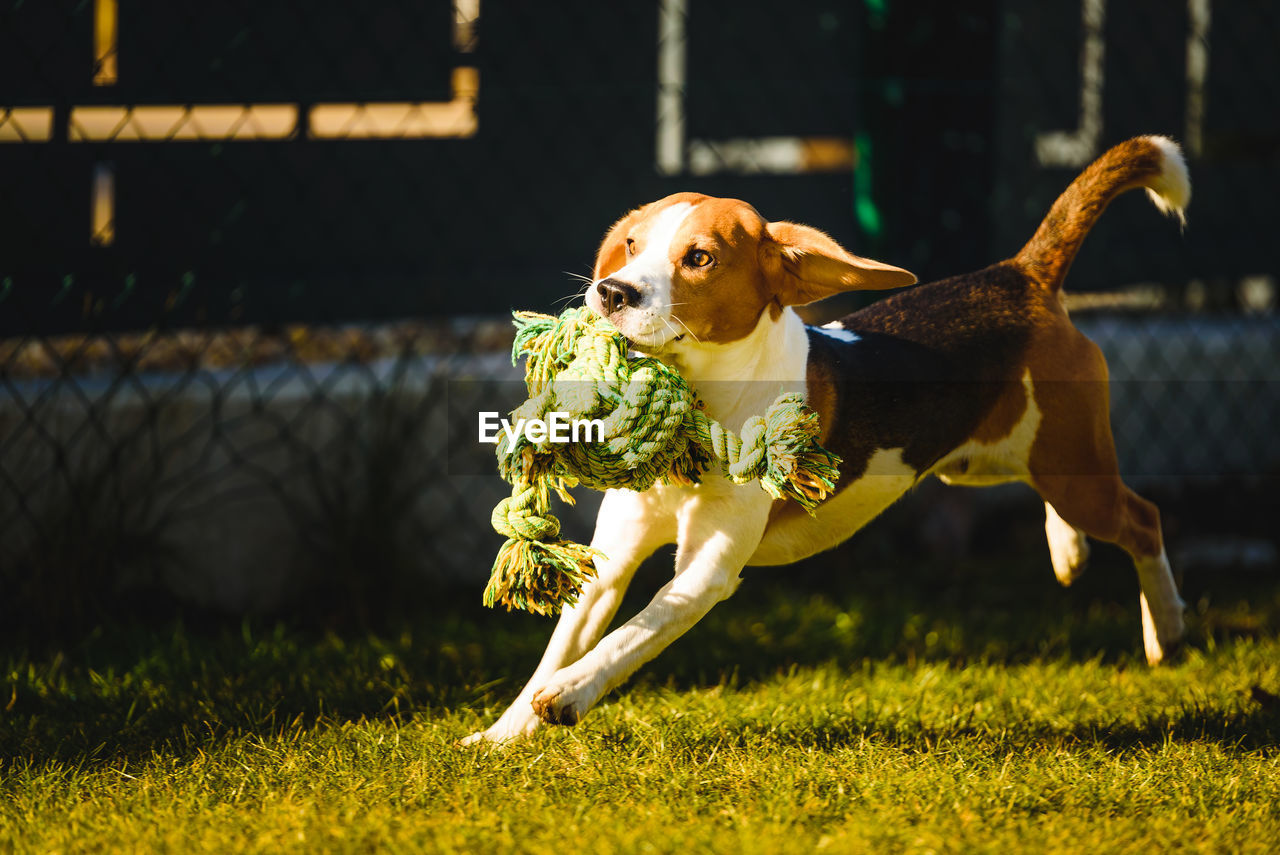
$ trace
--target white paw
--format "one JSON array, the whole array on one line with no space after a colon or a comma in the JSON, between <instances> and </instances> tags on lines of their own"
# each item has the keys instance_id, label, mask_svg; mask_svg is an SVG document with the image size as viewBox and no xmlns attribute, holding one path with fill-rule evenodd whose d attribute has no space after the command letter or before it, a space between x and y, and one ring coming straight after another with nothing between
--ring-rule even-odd
<instances>
[{"instance_id":1,"label":"white paw","mask_svg":"<svg viewBox=\"0 0 1280 855\"><path fill-rule=\"evenodd\" d=\"M1089 544L1086 535L1062 519L1050 505L1046 503L1046 523L1045 527L1053 568L1058 581L1065 587L1070 585L1083 574L1090 554Z\"/></svg>"},{"instance_id":2,"label":"white paw","mask_svg":"<svg viewBox=\"0 0 1280 855\"><path fill-rule=\"evenodd\" d=\"M557 725L576 725L594 703L595 698L591 696L590 681L559 680L557 674L547 686L535 692L531 703L532 709L541 721Z\"/></svg>"},{"instance_id":3,"label":"white paw","mask_svg":"<svg viewBox=\"0 0 1280 855\"><path fill-rule=\"evenodd\" d=\"M1069 586L1082 575L1086 567L1090 552L1090 548L1086 537L1083 533L1075 532L1074 536L1054 543L1051 547L1052 562L1056 577L1063 586Z\"/></svg>"},{"instance_id":4,"label":"white paw","mask_svg":"<svg viewBox=\"0 0 1280 855\"><path fill-rule=\"evenodd\" d=\"M1166 554L1163 550L1156 556L1135 561L1141 587L1140 604L1145 652L1148 663L1154 665L1169 660L1179 647L1185 630L1183 615L1185 607L1172 576Z\"/></svg>"},{"instance_id":5,"label":"white paw","mask_svg":"<svg viewBox=\"0 0 1280 855\"><path fill-rule=\"evenodd\" d=\"M1182 612L1183 606L1181 599L1176 599L1154 615L1145 593L1140 596L1140 603L1145 654L1149 665L1157 665L1168 660L1178 651L1185 629Z\"/></svg>"},{"instance_id":6,"label":"white paw","mask_svg":"<svg viewBox=\"0 0 1280 855\"><path fill-rule=\"evenodd\" d=\"M533 715L527 703L519 701L510 708L491 726L486 730L473 733L457 742L458 747L486 745L502 745L530 736L537 730L541 723L537 716Z\"/></svg>"}]
</instances>

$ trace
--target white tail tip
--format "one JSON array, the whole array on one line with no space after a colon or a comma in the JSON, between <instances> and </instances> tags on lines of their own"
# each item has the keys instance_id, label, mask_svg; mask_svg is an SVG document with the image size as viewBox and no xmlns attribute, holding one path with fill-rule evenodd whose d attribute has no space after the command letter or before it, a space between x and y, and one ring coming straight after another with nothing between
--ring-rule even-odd
<instances>
[{"instance_id":1,"label":"white tail tip","mask_svg":"<svg viewBox=\"0 0 1280 855\"><path fill-rule=\"evenodd\" d=\"M1180 148L1177 143L1168 137L1153 135L1142 138L1159 149L1162 159L1162 170L1159 176L1152 179L1147 187L1147 192L1152 201L1159 210L1177 219L1182 226L1186 225L1185 209L1190 200L1191 190L1187 165Z\"/></svg>"}]
</instances>

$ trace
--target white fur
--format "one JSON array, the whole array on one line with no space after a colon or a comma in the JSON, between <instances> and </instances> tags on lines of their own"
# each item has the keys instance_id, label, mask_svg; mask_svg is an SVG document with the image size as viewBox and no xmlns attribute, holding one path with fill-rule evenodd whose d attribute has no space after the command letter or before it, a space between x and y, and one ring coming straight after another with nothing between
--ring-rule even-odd
<instances>
[{"instance_id":1,"label":"white fur","mask_svg":"<svg viewBox=\"0 0 1280 855\"><path fill-rule=\"evenodd\" d=\"M1147 185L1147 194L1160 211L1176 218L1185 227L1185 209L1190 200L1191 192L1188 169L1180 148L1173 140L1163 136L1151 135L1142 138L1161 150L1163 171Z\"/></svg>"},{"instance_id":2,"label":"white fur","mask_svg":"<svg viewBox=\"0 0 1280 855\"><path fill-rule=\"evenodd\" d=\"M1025 481L1029 477L1028 460L1043 415L1036 403L1030 371L1026 370L1022 378L1026 407L1018 422L1007 436L991 443L970 440L945 456L930 471L946 484L969 486L990 486L1013 481Z\"/></svg>"},{"instance_id":3,"label":"white fur","mask_svg":"<svg viewBox=\"0 0 1280 855\"><path fill-rule=\"evenodd\" d=\"M1090 552L1087 536L1064 520L1047 501L1045 507L1046 516L1045 529L1055 576L1063 586L1069 586L1081 575Z\"/></svg>"},{"instance_id":4,"label":"white fur","mask_svg":"<svg viewBox=\"0 0 1280 855\"><path fill-rule=\"evenodd\" d=\"M819 327L809 327L814 331L839 341L850 343L860 341L860 337L855 333L844 328L842 324L838 321L834 321Z\"/></svg>"},{"instance_id":5,"label":"white fur","mask_svg":"<svg viewBox=\"0 0 1280 855\"><path fill-rule=\"evenodd\" d=\"M699 342L690 337L669 344L659 357L693 381L700 398L713 418L736 432L749 417L763 413L782 392L804 392L809 346L804 324L791 308L785 308L775 320L768 311L763 312L752 332L738 341L720 344Z\"/></svg>"},{"instance_id":6,"label":"white fur","mask_svg":"<svg viewBox=\"0 0 1280 855\"><path fill-rule=\"evenodd\" d=\"M1149 664L1156 665L1163 661L1173 652L1182 637L1184 630L1183 612L1185 605L1178 593L1164 548L1157 556L1135 561L1141 587L1140 606L1144 640L1144 650Z\"/></svg>"},{"instance_id":7,"label":"white fur","mask_svg":"<svg viewBox=\"0 0 1280 855\"><path fill-rule=\"evenodd\" d=\"M919 481L920 474L902 460L902 449L879 449L872 455L861 477L818 507L814 518L802 515L782 519L770 526L756 551L747 562L751 565L778 565L787 564L836 546L873 519Z\"/></svg>"},{"instance_id":8,"label":"white fur","mask_svg":"<svg viewBox=\"0 0 1280 855\"><path fill-rule=\"evenodd\" d=\"M644 248L608 277L632 284L640 290L641 299L638 305L623 313L616 314L610 319L628 339L641 347L659 348L680 334L672 320L672 295L675 265L671 257L672 244L677 231L695 207L688 203L678 203L661 210L656 216L646 236ZM588 302L597 311L601 310L595 290L596 282L588 291Z\"/></svg>"}]
</instances>

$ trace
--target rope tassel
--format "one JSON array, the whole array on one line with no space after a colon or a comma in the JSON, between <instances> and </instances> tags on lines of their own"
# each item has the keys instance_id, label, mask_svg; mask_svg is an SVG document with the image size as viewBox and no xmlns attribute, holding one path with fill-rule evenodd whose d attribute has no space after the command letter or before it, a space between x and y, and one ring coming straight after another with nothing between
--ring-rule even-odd
<instances>
[{"instance_id":1,"label":"rope tassel","mask_svg":"<svg viewBox=\"0 0 1280 855\"><path fill-rule=\"evenodd\" d=\"M514 489L492 512L493 529L508 538L497 554L483 602L550 615L576 602L584 583L595 576L594 561L603 555L590 547L560 539L560 522L549 511L551 491L572 504L568 489L580 485L599 490L623 488L644 492L656 483L694 484L713 463L735 484L758 480L770 497L794 500L812 515L817 505L834 491L840 458L818 445L819 419L799 394L781 394L762 416L750 418L738 436L706 415L691 388L678 372L653 357L628 357L628 342L613 326L584 307L567 310L558 317L517 311L513 363L526 356L525 379L529 400L512 414L515 418L544 419L554 411L583 421L600 420L604 435L577 442L530 441L523 433L497 444L499 471Z\"/></svg>"}]
</instances>

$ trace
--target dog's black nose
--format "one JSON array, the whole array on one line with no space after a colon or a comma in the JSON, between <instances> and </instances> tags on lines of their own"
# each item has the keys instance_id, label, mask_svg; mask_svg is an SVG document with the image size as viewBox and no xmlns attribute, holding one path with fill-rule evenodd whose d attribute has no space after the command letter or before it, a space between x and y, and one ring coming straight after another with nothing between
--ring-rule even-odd
<instances>
[{"instance_id":1,"label":"dog's black nose","mask_svg":"<svg viewBox=\"0 0 1280 855\"><path fill-rule=\"evenodd\" d=\"M597 284L596 288L606 315L612 314L625 307L635 307L640 301L640 293L635 287L627 283L609 278L603 280Z\"/></svg>"}]
</instances>

